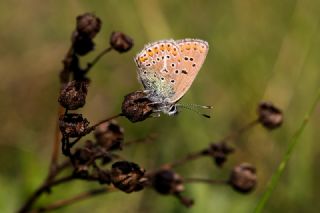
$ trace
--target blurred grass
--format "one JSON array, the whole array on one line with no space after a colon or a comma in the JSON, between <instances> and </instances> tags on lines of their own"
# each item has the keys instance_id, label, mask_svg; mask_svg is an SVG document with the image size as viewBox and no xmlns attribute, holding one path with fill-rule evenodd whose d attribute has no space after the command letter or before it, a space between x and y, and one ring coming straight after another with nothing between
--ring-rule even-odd
<instances>
[{"instance_id":1,"label":"blurred grass","mask_svg":"<svg viewBox=\"0 0 320 213\"><path fill-rule=\"evenodd\" d=\"M147 43L158 39L194 37L207 40L211 48L205 63L195 82L181 102L214 105L212 119L208 120L189 112L183 112L177 117L162 117L135 124L120 120L126 131L126 140L140 138L156 131L159 136L153 145L138 145L125 150L123 155L149 169L207 145L211 141L218 140L230 131L251 120L255 115L256 104L263 99L272 100L284 110L285 122L282 128L271 133L259 127L239 139L237 152L222 171L215 168L209 159L202 159L179 168L179 172L189 177L227 177L229 169L237 163L244 161L251 162L257 166L259 182L256 191L247 196L240 195L228 188L220 186L192 185L186 187L186 194L195 199L196 205L188 212L252 212L289 144L290 139L315 96L320 80L320 40L319 36L320 4L318 0L278 0L190 1L155 0L147 1L138 0L78 1L73 0L48 2L37 0L0 1L0 45L0 70L2 78L0 86L2 128L0 130L0 185L0 206L1 212L11 212L18 208L28 195L40 184L46 173L52 146L57 107L58 84L58 73L61 68L61 61L68 47L76 16L87 11L95 12L103 21L103 28L95 41L97 52L107 45L110 32L114 30L124 31L135 39L134 50L122 55L112 53L103 59L90 73L92 81L86 107L81 110L92 123L118 112L124 95L140 87L137 81L133 56ZM319 177L320 173L317 163L320 157L320 150L317 142L320 135L318 131L320 111L318 107L305 130L284 174L266 207L265 212L316 212L320 207ZM143 192L127 195L120 193L105 195L62 209L56 212L106 212L183 212L187 211L174 198L160 196L148 189ZM45 203L66 197L96 185L77 182L69 186L56 188L51 196L44 196L39 203ZM89 60L95 56L94 52L84 59Z\"/></svg>"}]
</instances>

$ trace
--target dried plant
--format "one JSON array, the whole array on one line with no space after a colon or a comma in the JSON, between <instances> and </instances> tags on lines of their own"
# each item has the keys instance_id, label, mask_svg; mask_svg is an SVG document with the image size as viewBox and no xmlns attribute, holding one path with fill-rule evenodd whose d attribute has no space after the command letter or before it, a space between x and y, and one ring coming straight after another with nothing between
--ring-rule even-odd
<instances>
[{"instance_id":1,"label":"dried plant","mask_svg":"<svg viewBox=\"0 0 320 213\"><path fill-rule=\"evenodd\" d=\"M124 117L133 122L140 122L150 117L153 110L151 102L143 91L135 91L125 96L122 105L122 111L91 126L85 116L73 111L85 106L88 89L91 82L88 76L89 72L103 55L111 51L122 53L129 51L133 45L133 39L121 32L115 32L111 33L109 46L104 50L90 63L84 68L80 67L80 58L94 50L95 44L93 40L99 32L103 22L93 14L86 13L77 17L77 25L72 34L71 45L63 61L63 68L60 73L61 92L58 101L61 106L59 113L57 135L53 149L51 162L47 177L42 184L30 196L18 211L22 213L31 212L44 212L63 207L87 198L114 191L122 191L126 193L138 192L147 188L152 189L162 195L170 195L176 197L185 207L191 207L194 201L183 194L184 188L189 184L195 183L222 184L229 186L236 191L242 193L249 193L254 189L257 183L256 168L248 163L240 163L232 168L229 176L222 180L205 179L200 177L188 177L175 171L176 168L191 161L204 157L210 157L220 169L228 159L230 154L234 153L236 149L230 142L234 141L242 134L259 124L269 130L273 130L281 126L283 119L282 112L271 103L263 102L258 105L257 117L247 124L218 141L209 143L201 150L190 153L181 158L147 171L138 164L125 160L115 152L135 144L153 141L154 137L150 137L129 142L124 142L124 130L115 120L120 117ZM65 184L75 180L92 181L101 183L101 188L89 190L73 197L39 207L33 207L39 197L45 193L50 193L52 188L58 185ZM83 137L89 134L94 134L94 140L84 140ZM63 162L58 162L58 157L61 152L67 159ZM63 170L66 175L61 177Z\"/></svg>"}]
</instances>

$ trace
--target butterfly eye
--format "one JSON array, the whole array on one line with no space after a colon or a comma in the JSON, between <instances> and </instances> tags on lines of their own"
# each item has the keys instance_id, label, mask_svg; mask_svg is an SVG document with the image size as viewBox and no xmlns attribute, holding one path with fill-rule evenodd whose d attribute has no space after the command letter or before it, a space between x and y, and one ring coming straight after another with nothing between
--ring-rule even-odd
<instances>
[{"instance_id":1,"label":"butterfly eye","mask_svg":"<svg viewBox=\"0 0 320 213\"><path fill-rule=\"evenodd\" d=\"M174 105L170 107L169 112L168 114L171 115L176 115L178 113L176 105Z\"/></svg>"}]
</instances>

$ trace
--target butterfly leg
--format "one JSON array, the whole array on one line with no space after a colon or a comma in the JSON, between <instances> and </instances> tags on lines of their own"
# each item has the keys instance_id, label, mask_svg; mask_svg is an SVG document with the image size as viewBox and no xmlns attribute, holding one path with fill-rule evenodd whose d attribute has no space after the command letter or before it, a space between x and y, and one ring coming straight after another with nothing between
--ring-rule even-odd
<instances>
[{"instance_id":1,"label":"butterfly leg","mask_svg":"<svg viewBox=\"0 0 320 213\"><path fill-rule=\"evenodd\" d=\"M153 113L149 116L156 118L160 117L161 115L160 111L157 111Z\"/></svg>"}]
</instances>

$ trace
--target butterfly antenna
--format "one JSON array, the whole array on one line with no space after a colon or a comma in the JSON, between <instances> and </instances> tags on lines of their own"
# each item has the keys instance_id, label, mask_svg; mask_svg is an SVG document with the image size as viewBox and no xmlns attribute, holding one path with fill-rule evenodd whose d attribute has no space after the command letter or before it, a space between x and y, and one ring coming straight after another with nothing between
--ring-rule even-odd
<instances>
[{"instance_id":1,"label":"butterfly antenna","mask_svg":"<svg viewBox=\"0 0 320 213\"><path fill-rule=\"evenodd\" d=\"M207 114L202 113L197 110L197 108L208 109L212 109L212 106L206 106L194 104L177 104L177 108L178 107L190 110L202 116L207 118L211 118L211 116Z\"/></svg>"}]
</instances>

